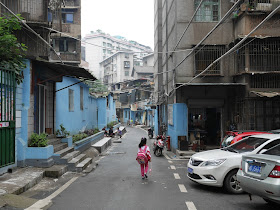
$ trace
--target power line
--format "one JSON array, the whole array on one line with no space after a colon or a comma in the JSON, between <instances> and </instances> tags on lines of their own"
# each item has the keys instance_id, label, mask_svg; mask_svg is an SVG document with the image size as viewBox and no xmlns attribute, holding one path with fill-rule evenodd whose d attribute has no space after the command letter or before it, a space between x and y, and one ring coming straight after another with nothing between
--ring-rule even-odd
<instances>
[{"instance_id":1,"label":"power line","mask_svg":"<svg viewBox=\"0 0 280 210\"><path fill-rule=\"evenodd\" d=\"M246 41L248 37L252 34L264 23L268 20L280 9L280 5L275 9L259 24L248 34L238 43L232 48L228 51L213 62L204 70L200 73L194 77L187 83L182 84L177 87L171 91L173 91L176 90L181 87L189 84L194 80L207 71L215 64L225 57L226 56L230 54L236 50L240 45ZM169 93L168 96L169 96L173 95L174 91L171 95Z\"/></svg>"},{"instance_id":2,"label":"power line","mask_svg":"<svg viewBox=\"0 0 280 210\"><path fill-rule=\"evenodd\" d=\"M190 21L185 29L177 43L174 48L173 51L175 51L182 39L188 29L194 18L201 6L204 0L201 0L192 17Z\"/></svg>"},{"instance_id":3,"label":"power line","mask_svg":"<svg viewBox=\"0 0 280 210\"><path fill-rule=\"evenodd\" d=\"M157 76L157 75L170 72L176 70L186 59L190 57L190 56L204 41L219 27L231 14L234 10L239 4L242 0L238 0L231 8L223 17L214 27L211 31L207 33L207 34L196 46L192 48L191 52L178 64L173 69L158 73L155 74L155 79Z\"/></svg>"},{"instance_id":4,"label":"power line","mask_svg":"<svg viewBox=\"0 0 280 210\"><path fill-rule=\"evenodd\" d=\"M45 40L31 28L22 20L14 13L4 4L0 1L0 4L9 12L18 19L20 23L21 23L28 29L38 37L52 49L60 60L62 64L64 64L61 58L57 53L53 47Z\"/></svg>"}]
</instances>

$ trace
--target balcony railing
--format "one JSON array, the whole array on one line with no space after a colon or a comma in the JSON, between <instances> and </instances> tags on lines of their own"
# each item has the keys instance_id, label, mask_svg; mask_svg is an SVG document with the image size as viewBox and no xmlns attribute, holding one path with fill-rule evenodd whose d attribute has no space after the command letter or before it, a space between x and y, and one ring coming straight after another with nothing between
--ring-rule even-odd
<instances>
[{"instance_id":1,"label":"balcony railing","mask_svg":"<svg viewBox=\"0 0 280 210\"><path fill-rule=\"evenodd\" d=\"M60 52L58 53L62 60L62 61L75 62L80 62L81 58L80 57L80 53L63 52L62 52ZM51 52L51 60L59 60L57 56L54 52Z\"/></svg>"},{"instance_id":2,"label":"balcony railing","mask_svg":"<svg viewBox=\"0 0 280 210\"><path fill-rule=\"evenodd\" d=\"M48 1L46 0L35 0L37 1L31 0L0 0L3 4L4 4L12 11L17 14L21 14L21 15L26 21L35 22L47 22L48 20L47 15ZM7 10L2 7L1 8L1 15L10 13Z\"/></svg>"},{"instance_id":3,"label":"balcony railing","mask_svg":"<svg viewBox=\"0 0 280 210\"><path fill-rule=\"evenodd\" d=\"M276 8L276 7L280 5L280 0L249 0L247 7L248 12L249 11L252 11L269 12Z\"/></svg>"}]
</instances>

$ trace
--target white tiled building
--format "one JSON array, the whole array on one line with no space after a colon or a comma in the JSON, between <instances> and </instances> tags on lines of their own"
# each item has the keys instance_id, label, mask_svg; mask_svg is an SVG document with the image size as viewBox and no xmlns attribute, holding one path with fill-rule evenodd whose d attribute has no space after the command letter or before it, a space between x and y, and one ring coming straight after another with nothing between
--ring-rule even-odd
<instances>
[{"instance_id":1,"label":"white tiled building","mask_svg":"<svg viewBox=\"0 0 280 210\"><path fill-rule=\"evenodd\" d=\"M133 65L138 66L143 66L143 60L142 62L143 57L151 53L152 49L148 46L142 45L134 41L127 41L124 37L118 36L111 36L102 32L102 31L98 30L97 32L93 32L87 35L83 40L82 46L85 47L85 59L89 64L89 68L92 73L99 79L103 79L103 74L100 68L100 63L117 52L120 51L128 51L135 52L133 55Z\"/></svg>"}]
</instances>

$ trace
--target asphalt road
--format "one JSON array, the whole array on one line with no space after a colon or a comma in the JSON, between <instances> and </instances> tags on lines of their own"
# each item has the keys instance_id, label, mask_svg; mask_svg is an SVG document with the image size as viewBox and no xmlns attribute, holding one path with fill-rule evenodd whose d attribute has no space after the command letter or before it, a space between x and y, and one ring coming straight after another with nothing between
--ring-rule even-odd
<instances>
[{"instance_id":1,"label":"asphalt road","mask_svg":"<svg viewBox=\"0 0 280 210\"><path fill-rule=\"evenodd\" d=\"M150 210L170 209L209 210L224 209L228 210L247 209L251 210L274 209L265 203L261 198L254 196L252 201L250 201L248 195L244 194L240 195L234 195L226 194L223 189L203 186L194 183L188 179L186 174L187 168L187 160L168 160L164 157L158 157L152 156L152 173L147 180L141 180L140 167L136 161L137 147L142 136L147 136L147 133L141 129L127 127L128 131L123 138L122 143L113 145L99 160L99 165L96 170L84 177L81 177L55 198L53 200L53 206L49 209L56 210L84 209L105 210ZM152 149L152 140L148 140L150 148Z\"/></svg>"}]
</instances>

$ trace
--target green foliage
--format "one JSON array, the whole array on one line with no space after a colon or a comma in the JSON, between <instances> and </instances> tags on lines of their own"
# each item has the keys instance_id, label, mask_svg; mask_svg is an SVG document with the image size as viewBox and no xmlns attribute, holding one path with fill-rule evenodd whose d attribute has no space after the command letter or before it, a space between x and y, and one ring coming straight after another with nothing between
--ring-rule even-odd
<instances>
[{"instance_id":1,"label":"green foliage","mask_svg":"<svg viewBox=\"0 0 280 210\"><path fill-rule=\"evenodd\" d=\"M21 26L19 20L16 18L12 16L8 17L9 18L4 17L0 17L0 66L4 68L13 70L15 71L17 83L19 84L21 83L23 79L23 75L22 70L26 67L23 59L25 54L24 53L27 49L26 45L22 43L19 42L14 34L15 31L21 30ZM18 17L20 17L21 18L19 14Z\"/></svg>"},{"instance_id":2,"label":"green foliage","mask_svg":"<svg viewBox=\"0 0 280 210\"><path fill-rule=\"evenodd\" d=\"M45 133L40 134L40 135L36 133L33 133L30 138L29 145L27 146L32 147L45 147L49 144L47 144L48 140L47 138L47 134Z\"/></svg>"},{"instance_id":3,"label":"green foliage","mask_svg":"<svg viewBox=\"0 0 280 210\"><path fill-rule=\"evenodd\" d=\"M94 82L88 82L88 84L90 87L90 92L93 93L101 93L108 92L108 87L105 85L99 80L95 80Z\"/></svg>"},{"instance_id":4,"label":"green foliage","mask_svg":"<svg viewBox=\"0 0 280 210\"><path fill-rule=\"evenodd\" d=\"M93 128L95 129L90 129L85 131L84 133L88 135L89 136L93 135L99 132L100 132L98 128Z\"/></svg>"},{"instance_id":5,"label":"green foliage","mask_svg":"<svg viewBox=\"0 0 280 210\"><path fill-rule=\"evenodd\" d=\"M107 124L107 128L110 128L119 123L117 121L113 121Z\"/></svg>"},{"instance_id":6,"label":"green foliage","mask_svg":"<svg viewBox=\"0 0 280 210\"><path fill-rule=\"evenodd\" d=\"M66 130L66 128L62 125L64 124L60 124L60 130L59 128L56 132L56 136L59 137L65 138L66 137L70 135L70 132Z\"/></svg>"},{"instance_id":7,"label":"green foliage","mask_svg":"<svg viewBox=\"0 0 280 210\"><path fill-rule=\"evenodd\" d=\"M88 135L84 133L80 133L72 136L73 143L83 139L87 137L88 137Z\"/></svg>"}]
</instances>

